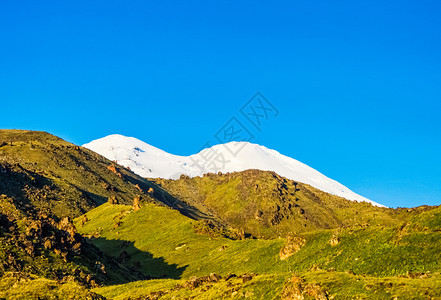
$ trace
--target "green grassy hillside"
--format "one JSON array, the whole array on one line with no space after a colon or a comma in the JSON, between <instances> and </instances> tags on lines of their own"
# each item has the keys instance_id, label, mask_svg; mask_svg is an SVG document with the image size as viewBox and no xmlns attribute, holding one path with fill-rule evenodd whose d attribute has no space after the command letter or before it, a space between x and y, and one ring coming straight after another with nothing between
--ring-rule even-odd
<instances>
[{"instance_id":1,"label":"green grassy hillside","mask_svg":"<svg viewBox=\"0 0 441 300\"><path fill-rule=\"evenodd\" d=\"M132 203L136 197L158 202L155 198L162 193L155 185L125 169L86 149L73 145L47 133L42 132L15 130L0 130L0 276L13 272L23 276L35 276L52 280L72 280L85 286L92 287L96 285L126 282L147 277L133 269L124 267L114 259L106 255L77 233L69 217L75 217L111 199L113 202ZM153 187L159 192L148 192Z\"/></svg>"},{"instance_id":2,"label":"green grassy hillside","mask_svg":"<svg viewBox=\"0 0 441 300\"><path fill-rule=\"evenodd\" d=\"M225 278L232 272L238 275L249 274L258 274L256 284L261 291L250 291L256 295L264 295L272 290L271 297L281 296L285 281L296 274L312 284L319 284L325 288L328 294L337 293L345 293L351 289L346 284L364 280L354 287L351 295L369 295L380 289L384 295L395 293L400 296L413 289L421 293L430 291L432 287L440 283L441 262L441 236L436 227L421 230L412 227L412 222L388 226L380 225L363 225L342 229L316 231L297 234L289 237L266 240L256 239L236 240L196 233L200 221L192 220L170 209L147 203L139 210L134 212L131 206L105 204L87 213L89 221L82 226L80 218L75 220L79 232L90 237L93 244L108 254L120 259L125 258L124 263L131 266L137 266L139 270L154 278L171 278L127 285L118 288L108 287L96 290L104 295L114 297L115 290L124 291L120 294L127 296L135 290L138 294L166 291L170 296L194 294L198 292L187 288L169 291L177 284L182 284L194 277L204 277L213 273ZM213 286L213 295L220 298L227 282L207 283ZM260 286L259 280L267 282L268 286ZM241 284L240 288L245 294L248 289ZM432 215L437 216L438 208L432 211ZM429 293L440 294L438 288ZM207 299L211 298L210 293L206 294Z\"/></svg>"},{"instance_id":3,"label":"green grassy hillside","mask_svg":"<svg viewBox=\"0 0 441 300\"><path fill-rule=\"evenodd\" d=\"M314 230L342 228L359 225L375 225L389 226L405 220L430 207L423 207L409 211L405 209L392 209L377 207L365 202L360 203L352 201L320 191L308 185L289 180L280 176L273 172L254 170L223 174L208 174L201 177L193 177L183 176L178 180L155 179L155 182L176 197L206 213L219 217L224 223L261 238L272 238L280 236L285 236L289 233L309 232Z\"/></svg>"}]
</instances>

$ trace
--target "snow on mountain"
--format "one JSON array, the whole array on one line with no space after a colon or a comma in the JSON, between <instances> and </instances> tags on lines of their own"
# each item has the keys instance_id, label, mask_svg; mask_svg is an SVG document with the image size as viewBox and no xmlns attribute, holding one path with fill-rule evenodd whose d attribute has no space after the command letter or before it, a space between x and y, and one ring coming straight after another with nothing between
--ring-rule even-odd
<instances>
[{"instance_id":1,"label":"snow on mountain","mask_svg":"<svg viewBox=\"0 0 441 300\"><path fill-rule=\"evenodd\" d=\"M283 155L278 152L259 145L246 142L232 142L211 147L191 156L180 156L171 154L132 137L115 134L88 143L83 146L102 155L107 158L129 168L138 175L149 178L156 178L177 179L183 174L193 177L208 173L243 171L249 169L256 169L268 171L273 171L282 176L292 180L308 184L325 192L355 201L365 201L377 206L384 206L355 193L336 181L329 178L312 168L292 158Z\"/></svg>"}]
</instances>

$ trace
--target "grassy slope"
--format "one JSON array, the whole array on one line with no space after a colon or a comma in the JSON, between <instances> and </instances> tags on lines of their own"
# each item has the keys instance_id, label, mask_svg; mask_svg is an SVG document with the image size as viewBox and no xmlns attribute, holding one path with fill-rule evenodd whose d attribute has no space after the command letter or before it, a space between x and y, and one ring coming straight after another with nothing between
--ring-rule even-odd
<instances>
[{"instance_id":1,"label":"grassy slope","mask_svg":"<svg viewBox=\"0 0 441 300\"><path fill-rule=\"evenodd\" d=\"M353 294L370 294L365 285L378 285L377 289L387 289L399 294L410 288L420 292L440 283L437 273L441 271L441 237L436 226L425 228L424 232L414 228L419 226L418 217L404 225L387 227L379 226L361 226L337 230L327 230L298 234L306 240L306 245L288 259L281 261L278 254L286 239L259 240L255 239L235 240L196 234L192 225L195 221L187 218L172 210L152 204L144 204L141 210L133 212L129 206L104 204L88 213L89 222L83 226L76 220L77 227L81 233L96 235L92 242L109 254L118 257L125 247L132 257L127 263L141 262L141 269L154 277L183 278L176 281L164 280L134 283L119 288L132 291L133 285L141 286L139 293L145 293L158 290L163 284L165 290L184 279L216 273L224 276L231 272L238 274L254 272L261 275L255 280L275 280L272 289L279 293L283 287L279 283L284 281L295 273L301 274L308 281L322 283L330 293L347 293L341 280L356 281L363 276L363 283L354 288ZM419 272L436 274L429 278L410 281L396 277L396 275L415 274ZM116 292L113 286L97 290L105 295L111 295ZM441 209L437 207L424 219L436 219ZM332 237L338 237L339 242L335 247L329 244ZM392 290L383 285L389 280L395 282ZM266 293L269 286L263 285L261 293ZM331 274L327 280L323 279L321 274ZM225 290L219 282L219 291ZM178 293L194 293L182 290ZM115 229L116 222L122 223ZM130 241L129 246L123 241ZM439 289L433 293L440 293Z\"/></svg>"},{"instance_id":2,"label":"grassy slope","mask_svg":"<svg viewBox=\"0 0 441 300\"><path fill-rule=\"evenodd\" d=\"M91 285L107 283L120 283L142 278L136 271L123 268L113 259L109 258L69 228L69 222L65 223L64 230L60 222L61 218L78 216L98 205L106 202L108 197L113 196L121 203L131 203L136 196L140 195L146 200L153 201L158 197L165 198L156 185L115 164L116 173L108 169L112 162L93 152L77 146L44 132L17 130L0 130L0 260L0 276L10 271L59 280L72 276L84 284ZM104 266L105 272L96 266L96 262ZM146 192L151 188L156 190L152 193Z\"/></svg>"},{"instance_id":3,"label":"grassy slope","mask_svg":"<svg viewBox=\"0 0 441 300\"><path fill-rule=\"evenodd\" d=\"M93 300L103 299L105 298L87 289L74 281L69 281L62 283L57 281L31 275L32 276L24 276L23 274L15 273L8 273L0 279L0 298L4 299L15 300L44 299L86 299Z\"/></svg>"},{"instance_id":4,"label":"grassy slope","mask_svg":"<svg viewBox=\"0 0 441 300\"><path fill-rule=\"evenodd\" d=\"M222 280L216 283L206 284L193 289L176 289L176 285L185 284L185 280L174 280L170 279L142 281L121 285L104 287L93 290L97 293L114 300L133 299L149 296L161 295L161 299L241 299L245 298L252 299L304 299L302 298L289 298L286 291L294 291L296 295L301 295L306 299L324 299L315 297L307 290L308 285L317 287L330 299L440 299L441 291L441 277L437 275L424 279L415 279L395 277L379 278L375 277L354 275L338 272L315 271L305 273L301 275L283 274L274 274L258 275L250 281L245 283L239 278L235 278L228 280ZM302 279L304 288L293 287L292 279Z\"/></svg>"},{"instance_id":5,"label":"grassy slope","mask_svg":"<svg viewBox=\"0 0 441 300\"><path fill-rule=\"evenodd\" d=\"M346 200L346 199L325 193L308 185L288 180L272 172L255 170L216 175L212 174L191 178L183 175L180 180L173 180L155 179L157 183L176 197L196 207L202 211L216 215L227 224L250 233L257 237L272 238L280 236L285 236L290 232L294 233L307 232L314 230L338 228L364 224L389 226L403 221L429 207L422 207L410 212L405 209L392 209L376 207L364 202L360 203Z\"/></svg>"}]
</instances>

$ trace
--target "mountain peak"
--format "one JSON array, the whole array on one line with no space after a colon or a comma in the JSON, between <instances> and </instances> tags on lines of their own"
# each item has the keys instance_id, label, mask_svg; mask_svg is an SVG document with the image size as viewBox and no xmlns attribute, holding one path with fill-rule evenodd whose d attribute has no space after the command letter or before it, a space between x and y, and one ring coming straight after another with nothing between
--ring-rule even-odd
<instances>
[{"instance_id":1,"label":"mountain peak","mask_svg":"<svg viewBox=\"0 0 441 300\"><path fill-rule=\"evenodd\" d=\"M144 177L151 178L177 179L183 174L191 177L200 176L207 173L230 172L237 172L252 169L275 172L280 175L289 179L308 184L322 191L354 201L365 201L377 206L384 206L357 194L336 181L331 179L314 169L292 158L264 146L248 142L239 142L233 141L228 143L216 145L189 156L182 156L174 155L134 138L116 134L105 137L88 143L83 146L123 165L130 168L134 172Z\"/></svg>"}]
</instances>

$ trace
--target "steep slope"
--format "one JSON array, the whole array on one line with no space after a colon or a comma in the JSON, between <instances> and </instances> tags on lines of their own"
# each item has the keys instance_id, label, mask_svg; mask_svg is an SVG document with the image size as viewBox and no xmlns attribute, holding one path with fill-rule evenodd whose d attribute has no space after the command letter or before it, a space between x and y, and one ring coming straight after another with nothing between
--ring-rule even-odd
<instances>
[{"instance_id":1,"label":"steep slope","mask_svg":"<svg viewBox=\"0 0 441 300\"><path fill-rule=\"evenodd\" d=\"M326 193L308 185L287 179L273 172L256 170L246 170L246 171L222 174L214 174L210 173L199 177L182 176L177 180L156 179L155 182L175 197L207 214L215 215L228 225L260 238L272 238L280 236L285 236L289 233L297 233L325 229L348 227L358 225L381 225L390 226L409 215L407 209L392 209L374 206L369 203L349 201L343 198ZM421 211L425 208L419 208L415 211Z\"/></svg>"},{"instance_id":2,"label":"steep slope","mask_svg":"<svg viewBox=\"0 0 441 300\"><path fill-rule=\"evenodd\" d=\"M77 233L71 219L107 201L130 203L137 197L141 197L148 201L155 201L154 196L144 191L155 185L89 150L73 145L47 133L42 132L15 130L0 130L0 262L0 276L10 276L10 272L14 272L11 278L19 278L20 282L34 277L62 281L74 281L89 287L105 284L126 282L146 278L141 273L121 265L114 259L106 255Z\"/></svg>"},{"instance_id":3,"label":"steep slope","mask_svg":"<svg viewBox=\"0 0 441 300\"><path fill-rule=\"evenodd\" d=\"M176 179L183 174L193 177L208 173L229 172L241 171L249 169L256 169L276 172L276 173L289 179L308 184L322 191L351 200L368 202L378 206L383 206L353 192L341 184L329 178L303 163L260 145L243 142L232 142L211 147L191 156L179 156L170 154L134 138L117 135L111 135L83 145L83 146L96 152L129 168L139 175L150 178Z\"/></svg>"},{"instance_id":4,"label":"steep slope","mask_svg":"<svg viewBox=\"0 0 441 300\"><path fill-rule=\"evenodd\" d=\"M149 194L148 189L156 187L151 183L126 169L121 167L90 150L74 145L54 136L44 132L19 130L0 130L0 192L19 201L24 205L32 206L58 217L76 217L97 206L108 201L109 197L120 203L132 203L135 196L140 195L153 201L154 195Z\"/></svg>"},{"instance_id":5,"label":"steep slope","mask_svg":"<svg viewBox=\"0 0 441 300\"><path fill-rule=\"evenodd\" d=\"M114 259L106 255L80 235L70 219L66 217L58 221L51 216L32 207L22 205L13 198L9 198L4 195L0 195L0 262L0 276L16 273L19 279L27 279L33 276L40 276L48 279L62 281L73 280L87 287L95 287L103 284L120 283L147 278L140 273L122 266Z\"/></svg>"}]
</instances>

